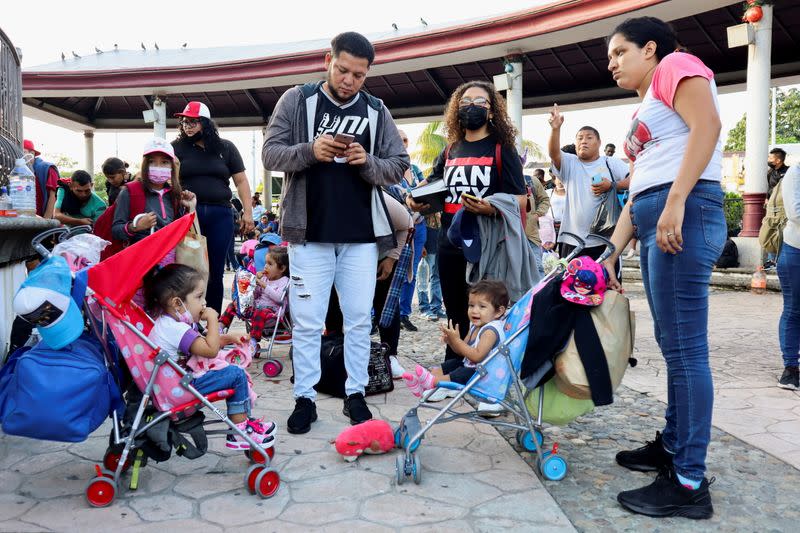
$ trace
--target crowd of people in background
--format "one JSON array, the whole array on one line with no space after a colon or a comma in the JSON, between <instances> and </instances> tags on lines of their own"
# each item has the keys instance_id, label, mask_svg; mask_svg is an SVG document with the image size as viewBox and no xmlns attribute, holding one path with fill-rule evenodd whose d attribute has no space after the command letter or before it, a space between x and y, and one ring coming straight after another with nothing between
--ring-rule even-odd
<instances>
[{"instance_id":1,"label":"crowd of people in background","mask_svg":"<svg viewBox=\"0 0 800 533\"><path fill-rule=\"evenodd\" d=\"M27 139L24 148L37 179L37 213L71 226L95 225L108 209L113 238L128 246L187 213L195 212L208 247L208 276L204 289L206 306L221 314L224 272L243 266L235 241L256 240L272 247L258 278L264 294L262 323L275 314L279 293L287 286L293 323L294 409L285 425L290 433L307 433L317 419L315 386L320 378L320 347L323 331L342 331L347 375L343 413L354 424L373 418L364 398L372 333L388 346L394 378L403 377L417 396L445 379L464 383L475 371L475 366L503 337L501 320L509 306L546 274L548 258L566 257L584 240L583 255L599 260L611 241L616 249L604 262L611 288L621 289L621 254L638 246L644 288L654 319L656 341L666 361L669 397L664 430L642 448L618 453L617 462L633 470L657 470L661 473L650 485L620 493L619 503L632 511L657 516L682 513L705 519L713 512L705 469L713 400L707 336L709 279L727 236L722 206L720 124L714 75L697 57L682 51L671 27L658 19L645 17L624 21L608 38L608 68L619 87L637 93L641 103L624 143L625 162L594 125L581 126L571 144L561 147L561 130L566 118L555 104L549 116L548 168L536 168L527 175L515 146L519 134L508 116L505 99L490 82L469 80L451 93L444 111L446 145L426 175L410 160L408 135L397 127L385 105L362 88L376 54L370 41L351 31L335 37L325 58L326 80L288 89L273 109L262 153L263 167L285 173L278 215L271 199L252 192L241 156L233 143L221 137L207 105L193 100L180 113L176 140L151 139L144 148L139 172L133 177L126 162L113 156L103 163L107 201L96 194L92 175L79 169L65 181ZM800 389L800 191L798 169L785 166L786 152L775 148L769 153L769 195L781 190L786 221L782 249L765 257L766 268L777 268L784 294L780 340L785 370L779 385ZM440 323L446 351L440 368L404 370L397 359L402 329L413 333L414 296L420 318ZM483 233L476 252L466 240L468 228L501 221L506 255L518 273L513 279L487 280L493 271L474 256L492 235ZM606 234L596 237L596 214L609 197L618 202L619 218ZM443 180L443 209L415 200L412 190ZM500 404L481 404L478 410L490 417L499 413ZM221 331L230 326L236 311L230 308L221 316ZM256 345L264 328L252 331ZM236 404L242 422L246 407ZM175 261L168 253L163 266Z\"/></svg>"}]
</instances>

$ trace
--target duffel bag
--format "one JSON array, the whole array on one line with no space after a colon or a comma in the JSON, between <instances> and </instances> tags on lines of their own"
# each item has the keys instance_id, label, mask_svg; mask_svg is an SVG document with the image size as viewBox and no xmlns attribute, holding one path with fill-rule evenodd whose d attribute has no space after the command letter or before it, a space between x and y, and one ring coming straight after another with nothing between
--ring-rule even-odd
<instances>
[{"instance_id":1,"label":"duffel bag","mask_svg":"<svg viewBox=\"0 0 800 533\"><path fill-rule=\"evenodd\" d=\"M41 342L15 359L12 367L0 383L0 407L0 423L4 432L8 434L38 439L68 442L82 442L116 409L121 416L124 405L117 384L106 366L102 346L94 336L85 333L72 343L59 350L55 350Z\"/></svg>"}]
</instances>

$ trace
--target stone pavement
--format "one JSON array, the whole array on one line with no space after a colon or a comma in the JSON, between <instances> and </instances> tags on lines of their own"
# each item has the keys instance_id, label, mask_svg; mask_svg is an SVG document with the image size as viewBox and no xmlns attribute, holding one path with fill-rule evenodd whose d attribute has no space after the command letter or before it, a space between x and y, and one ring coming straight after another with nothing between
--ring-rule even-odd
<instances>
[{"instance_id":1,"label":"stone pavement","mask_svg":"<svg viewBox=\"0 0 800 533\"><path fill-rule=\"evenodd\" d=\"M341 412L343 400L321 396L317 403L319 418L308 435L288 435L283 426L293 406L288 369L277 379L269 380L253 371L253 379L260 397L254 413L275 419L279 425L274 466L281 472L281 487L274 497L264 501L244 490L243 477L249 464L242 454L225 449L220 439L211 440L209 453L193 462L176 456L163 463L149 465L142 470L139 490L122 495L107 509L89 509L82 492L106 448L110 424L102 426L86 442L74 444L36 441L0 434L0 531L148 531L161 530L206 532L227 529L239 531L491 531L528 529L533 525L546 531L574 531L573 527L537 477L514 450L493 428L460 422L434 428L418 451L423 467L422 484L416 485L409 479L399 487L395 479L395 458L399 450L380 456L367 456L348 464L337 455L330 442L348 424ZM400 389L368 398L373 414L396 425L415 400L399 381Z\"/></svg>"},{"instance_id":2,"label":"stone pavement","mask_svg":"<svg viewBox=\"0 0 800 533\"><path fill-rule=\"evenodd\" d=\"M123 495L110 509L88 509L81 494L106 445L107 425L82 444L40 442L0 435L0 531L39 531L148 530L164 525L173 530L217 531L225 528L247 531L390 531L593 530L612 531L673 530L794 531L800 521L800 457L800 395L774 387L782 367L777 342L777 323L781 305L780 294L755 295L714 289L711 299L710 338L716 397L713 434L708 459L709 475L718 478L711 488L717 513L711 521L655 520L625 512L616 502L616 492L647 483L652 475L629 472L613 463L616 451L651 439L662 424L665 396L664 364L652 338L652 323L640 285L627 287L637 318L637 367L629 370L612 406L597 409L566 426L545 428L546 443L557 441L570 469L563 482L541 482L534 472L532 454L517 450L512 434L461 422L435 427L418 451L423 465L423 483L396 485L394 469L395 452L347 463L338 458L329 442L345 425L340 399L319 399L320 419L309 434L298 437L279 432L275 465L282 475L282 487L272 500L260 500L243 490L245 459L224 449L219 440L212 441L210 453L194 462L177 457L143 470L139 491ZM444 355L434 324L414 315L419 333L402 332L401 359L404 364L439 362ZM254 374L256 386L262 398L255 412L273 417L283 426L292 406L287 375L273 381ZM395 424L414 401L400 383L397 391L369 399L375 414Z\"/></svg>"},{"instance_id":3,"label":"stone pavement","mask_svg":"<svg viewBox=\"0 0 800 533\"><path fill-rule=\"evenodd\" d=\"M754 295L747 292L713 289L710 301L710 331L711 363L715 386L714 426L707 464L709 476L718 478L711 489L716 511L712 521L696 522L681 519L655 520L625 512L616 502L617 492L646 484L652 475L630 472L616 465L614 456L618 450L639 446L662 428L666 396L665 364L653 337L652 319L641 285L628 284L626 289L636 316L636 354L638 366L628 369L613 406L599 408L564 427L545 427L546 443L559 442L559 452L569 461L569 472L562 482L543 482L577 530L641 531L645 530L662 531L671 530L796 531L800 520L800 468L797 451L800 446L800 394L775 387L782 368L776 331L782 305L781 293ZM413 345L411 357L427 365L443 360L443 348L433 338L433 325L419 317L413 317L421 332L403 334ZM532 467L535 463L533 454L519 452ZM509 441L515 445L513 432L502 431Z\"/></svg>"}]
</instances>

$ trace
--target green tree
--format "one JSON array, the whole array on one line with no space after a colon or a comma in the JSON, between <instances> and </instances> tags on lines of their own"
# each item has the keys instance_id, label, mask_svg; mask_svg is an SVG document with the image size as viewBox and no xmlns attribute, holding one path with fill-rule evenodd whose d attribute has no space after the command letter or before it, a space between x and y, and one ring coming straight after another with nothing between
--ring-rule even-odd
<instances>
[{"instance_id":1,"label":"green tree","mask_svg":"<svg viewBox=\"0 0 800 533\"><path fill-rule=\"evenodd\" d=\"M544 152L541 146L531 140L523 139L521 145L522 143L522 151L524 154L527 149L527 157L528 161L541 161L546 159Z\"/></svg>"},{"instance_id":2,"label":"green tree","mask_svg":"<svg viewBox=\"0 0 800 533\"><path fill-rule=\"evenodd\" d=\"M420 135L417 141L417 150L410 154L412 158L420 165L423 175L427 176L430 172L436 159L447 145L447 140L443 132L443 123L440 121L435 121L428 124Z\"/></svg>"},{"instance_id":3,"label":"green tree","mask_svg":"<svg viewBox=\"0 0 800 533\"><path fill-rule=\"evenodd\" d=\"M102 172L98 172L93 175L93 188L95 193L107 203L108 203L108 199L106 185L107 180L105 176Z\"/></svg>"},{"instance_id":4,"label":"green tree","mask_svg":"<svg viewBox=\"0 0 800 533\"><path fill-rule=\"evenodd\" d=\"M785 92L778 89L776 97L777 104L776 121L776 144L783 144L800 142L800 90L791 89ZM746 144L746 113L729 132L724 149L728 151L744 151ZM770 114L771 112L771 98L770 100ZM770 129L771 127L771 114L770 116Z\"/></svg>"},{"instance_id":5,"label":"green tree","mask_svg":"<svg viewBox=\"0 0 800 533\"><path fill-rule=\"evenodd\" d=\"M65 171L70 173L77 168L79 163L66 154L56 154L52 160L53 164L57 167L62 175Z\"/></svg>"}]
</instances>

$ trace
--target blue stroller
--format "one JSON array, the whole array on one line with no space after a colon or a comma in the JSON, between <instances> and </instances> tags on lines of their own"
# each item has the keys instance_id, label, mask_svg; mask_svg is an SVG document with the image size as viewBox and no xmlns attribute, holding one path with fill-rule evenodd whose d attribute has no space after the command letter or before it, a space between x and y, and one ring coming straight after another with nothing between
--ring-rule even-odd
<instances>
[{"instance_id":1,"label":"blue stroller","mask_svg":"<svg viewBox=\"0 0 800 533\"><path fill-rule=\"evenodd\" d=\"M404 416L394 434L396 446L405 450L396 460L396 480L401 485L409 475L419 485L422 475L420 459L416 453L424 436L434 425L461 419L517 430L517 442L525 450L536 454L538 467L543 478L556 481L563 479L567 472L567 461L558 452L557 442L550 450L543 450L542 411L544 399L544 383L539 383L552 367L551 361L545 364L523 382L518 375L528 340L531 304L534 295L549 282L563 273L569 261L578 256L585 246L584 240L573 234L566 233L578 241L580 245L554 269L512 306L505 321L506 338L477 366L475 375L464 385L448 381L440 381L436 389L447 389L458 392L442 409L426 401L424 396L418 405L409 410ZM453 408L467 394L480 402L502 405L515 418L514 422L483 419L477 411L459 412ZM527 396L539 388L537 416L535 422L525 405ZM438 411L431 420L422 426L418 414L418 408L431 409ZM601 262L612 254L615 249L609 240L599 235L593 235L606 243L607 248L597 262Z\"/></svg>"}]
</instances>

